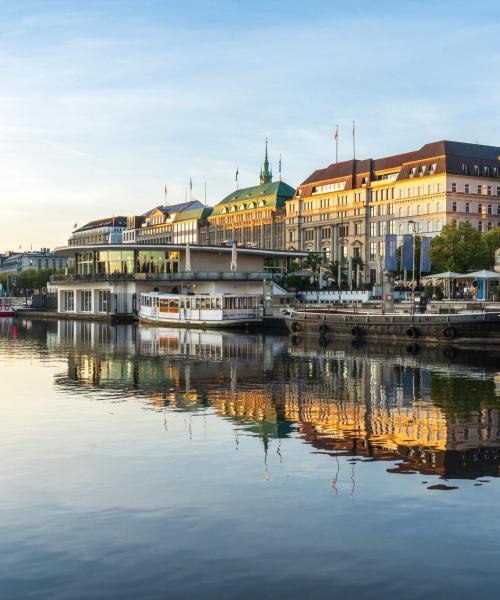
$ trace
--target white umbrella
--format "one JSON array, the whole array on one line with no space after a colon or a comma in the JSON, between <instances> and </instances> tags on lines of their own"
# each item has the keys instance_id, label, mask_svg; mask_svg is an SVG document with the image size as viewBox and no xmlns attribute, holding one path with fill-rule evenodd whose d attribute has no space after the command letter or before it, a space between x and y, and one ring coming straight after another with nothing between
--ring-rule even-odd
<instances>
[{"instance_id":1,"label":"white umbrella","mask_svg":"<svg viewBox=\"0 0 500 600\"><path fill-rule=\"evenodd\" d=\"M234 272L237 271L237 261L238 257L237 252L237 246L236 242L234 242L232 247L231 260L230 270Z\"/></svg>"},{"instance_id":2,"label":"white umbrella","mask_svg":"<svg viewBox=\"0 0 500 600\"><path fill-rule=\"evenodd\" d=\"M459 278L464 279L491 279L496 280L500 279L500 273L484 269L481 270L465 274L459 276Z\"/></svg>"},{"instance_id":3,"label":"white umbrella","mask_svg":"<svg viewBox=\"0 0 500 600\"><path fill-rule=\"evenodd\" d=\"M189 241L186 245L185 252L185 272L191 272L191 261L190 250L190 246Z\"/></svg>"},{"instance_id":4,"label":"white umbrella","mask_svg":"<svg viewBox=\"0 0 500 600\"><path fill-rule=\"evenodd\" d=\"M453 279L462 278L463 276L462 274L450 271L445 272L426 276L427 279Z\"/></svg>"}]
</instances>

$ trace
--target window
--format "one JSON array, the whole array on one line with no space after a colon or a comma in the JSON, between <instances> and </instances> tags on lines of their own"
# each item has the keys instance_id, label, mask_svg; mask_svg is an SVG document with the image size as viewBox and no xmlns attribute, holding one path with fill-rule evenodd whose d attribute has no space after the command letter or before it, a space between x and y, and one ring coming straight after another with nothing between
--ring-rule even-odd
<instances>
[{"instance_id":1,"label":"window","mask_svg":"<svg viewBox=\"0 0 500 600\"><path fill-rule=\"evenodd\" d=\"M356 223L354 226L354 234L357 235L361 235L361 225L360 223Z\"/></svg>"},{"instance_id":2,"label":"window","mask_svg":"<svg viewBox=\"0 0 500 600\"><path fill-rule=\"evenodd\" d=\"M377 243L375 242L371 242L370 245L370 260L372 261L376 260L377 248Z\"/></svg>"},{"instance_id":3,"label":"window","mask_svg":"<svg viewBox=\"0 0 500 600\"><path fill-rule=\"evenodd\" d=\"M478 204L477 211L480 215L482 212L482 204Z\"/></svg>"},{"instance_id":4,"label":"window","mask_svg":"<svg viewBox=\"0 0 500 600\"><path fill-rule=\"evenodd\" d=\"M467 175L468 173L469 175L469 167L468 163L462 163L461 168L463 173Z\"/></svg>"},{"instance_id":5,"label":"window","mask_svg":"<svg viewBox=\"0 0 500 600\"><path fill-rule=\"evenodd\" d=\"M418 206L417 204L416 213L418 217L421 213L421 206L419 205Z\"/></svg>"},{"instance_id":6,"label":"window","mask_svg":"<svg viewBox=\"0 0 500 600\"><path fill-rule=\"evenodd\" d=\"M464 190L466 194L469 194L470 192L470 186L469 184L465 184Z\"/></svg>"},{"instance_id":7,"label":"window","mask_svg":"<svg viewBox=\"0 0 500 600\"><path fill-rule=\"evenodd\" d=\"M487 229L488 231L492 229L492 224L493 223L489 222L487 224Z\"/></svg>"},{"instance_id":8,"label":"window","mask_svg":"<svg viewBox=\"0 0 500 600\"><path fill-rule=\"evenodd\" d=\"M487 210L488 215L492 215L492 205L490 205L492 204L488 205Z\"/></svg>"},{"instance_id":9,"label":"window","mask_svg":"<svg viewBox=\"0 0 500 600\"><path fill-rule=\"evenodd\" d=\"M433 175L435 173L437 166L436 162L435 164L434 162L430 167L429 171L430 175Z\"/></svg>"},{"instance_id":10,"label":"window","mask_svg":"<svg viewBox=\"0 0 500 600\"><path fill-rule=\"evenodd\" d=\"M478 185L477 188L477 193L480 194L482 193L482 185Z\"/></svg>"},{"instance_id":11,"label":"window","mask_svg":"<svg viewBox=\"0 0 500 600\"><path fill-rule=\"evenodd\" d=\"M452 183L451 187L451 191L453 192L457 192L457 185L456 183Z\"/></svg>"},{"instance_id":12,"label":"window","mask_svg":"<svg viewBox=\"0 0 500 600\"><path fill-rule=\"evenodd\" d=\"M470 212L470 203L467 202L465 205L465 212L468 213Z\"/></svg>"},{"instance_id":13,"label":"window","mask_svg":"<svg viewBox=\"0 0 500 600\"><path fill-rule=\"evenodd\" d=\"M438 183L437 186L437 192L440 193L443 191L443 185L442 183Z\"/></svg>"},{"instance_id":14,"label":"window","mask_svg":"<svg viewBox=\"0 0 500 600\"><path fill-rule=\"evenodd\" d=\"M454 202L452 202L452 212L457 212L457 204L454 200Z\"/></svg>"},{"instance_id":15,"label":"window","mask_svg":"<svg viewBox=\"0 0 500 600\"><path fill-rule=\"evenodd\" d=\"M64 291L62 294L62 299L63 305L62 307L64 311L74 311L74 291Z\"/></svg>"},{"instance_id":16,"label":"window","mask_svg":"<svg viewBox=\"0 0 500 600\"><path fill-rule=\"evenodd\" d=\"M371 237L375 237L377 235L376 232L376 225L378 225L374 222L371 222L370 225L370 235Z\"/></svg>"},{"instance_id":17,"label":"window","mask_svg":"<svg viewBox=\"0 0 500 600\"><path fill-rule=\"evenodd\" d=\"M432 206L429 202L427 205L427 212L428 214L432 212Z\"/></svg>"},{"instance_id":18,"label":"window","mask_svg":"<svg viewBox=\"0 0 500 600\"><path fill-rule=\"evenodd\" d=\"M480 220L478 223L478 229L481 233L483 230L482 222Z\"/></svg>"},{"instance_id":19,"label":"window","mask_svg":"<svg viewBox=\"0 0 500 600\"><path fill-rule=\"evenodd\" d=\"M81 304L80 309L83 312L91 312L92 310L92 294L91 290L82 290L80 293L80 300Z\"/></svg>"}]
</instances>

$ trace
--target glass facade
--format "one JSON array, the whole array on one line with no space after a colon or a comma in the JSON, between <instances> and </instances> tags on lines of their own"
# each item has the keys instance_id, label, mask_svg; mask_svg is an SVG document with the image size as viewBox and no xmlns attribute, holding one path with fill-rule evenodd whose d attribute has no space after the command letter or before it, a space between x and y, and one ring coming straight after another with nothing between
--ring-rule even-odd
<instances>
[{"instance_id":1,"label":"glass facade","mask_svg":"<svg viewBox=\"0 0 500 600\"><path fill-rule=\"evenodd\" d=\"M176 273L179 269L179 252L168 252L156 250L126 250L93 251L77 253L76 258L76 273L83 276L96 274L101 275L111 275L141 273Z\"/></svg>"}]
</instances>

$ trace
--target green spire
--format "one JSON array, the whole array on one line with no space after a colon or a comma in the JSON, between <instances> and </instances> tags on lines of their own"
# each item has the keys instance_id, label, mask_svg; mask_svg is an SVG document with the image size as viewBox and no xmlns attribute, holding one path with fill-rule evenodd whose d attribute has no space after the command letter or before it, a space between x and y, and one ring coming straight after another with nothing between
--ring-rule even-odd
<instances>
[{"instance_id":1,"label":"green spire","mask_svg":"<svg viewBox=\"0 0 500 600\"><path fill-rule=\"evenodd\" d=\"M260 184L264 184L272 182L272 172L270 168L268 156L268 141L266 137L265 146L265 156L262 168L260 174Z\"/></svg>"}]
</instances>

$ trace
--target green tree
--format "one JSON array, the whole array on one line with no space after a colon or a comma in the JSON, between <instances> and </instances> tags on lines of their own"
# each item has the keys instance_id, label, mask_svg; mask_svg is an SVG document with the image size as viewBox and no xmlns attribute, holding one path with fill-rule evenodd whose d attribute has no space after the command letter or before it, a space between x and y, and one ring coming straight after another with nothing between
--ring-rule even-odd
<instances>
[{"instance_id":1,"label":"green tree","mask_svg":"<svg viewBox=\"0 0 500 600\"><path fill-rule=\"evenodd\" d=\"M490 254L490 262L488 266L492 268L495 263L495 251L500 248L500 227L496 228L484 233L482 236L488 247Z\"/></svg>"},{"instance_id":2,"label":"green tree","mask_svg":"<svg viewBox=\"0 0 500 600\"><path fill-rule=\"evenodd\" d=\"M480 232L469 224L452 222L442 228L441 233L432 240L429 254L433 272L451 271L464 272L485 268L489 266L490 258L490 252L487 244Z\"/></svg>"}]
</instances>

